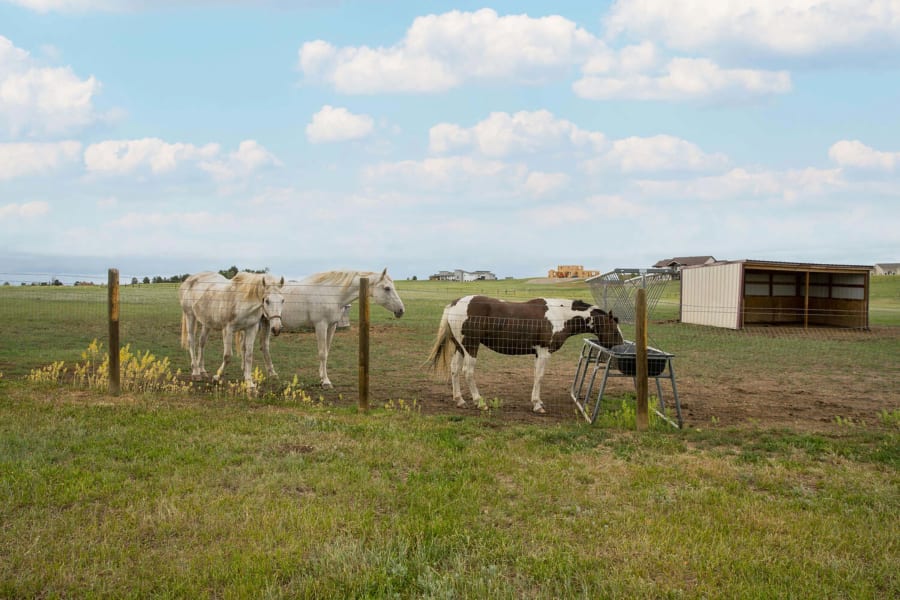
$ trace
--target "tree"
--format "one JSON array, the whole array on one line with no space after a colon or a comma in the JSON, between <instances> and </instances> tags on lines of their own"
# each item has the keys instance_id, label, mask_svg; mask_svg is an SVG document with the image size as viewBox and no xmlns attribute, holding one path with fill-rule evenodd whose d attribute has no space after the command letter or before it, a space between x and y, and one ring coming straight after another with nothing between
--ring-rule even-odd
<instances>
[{"instance_id":1,"label":"tree","mask_svg":"<svg viewBox=\"0 0 900 600\"><path fill-rule=\"evenodd\" d=\"M238 269L238 266L233 265L227 269L218 271L219 273L228 279L232 279L238 272L245 272L261 274L270 272L268 267L261 269Z\"/></svg>"},{"instance_id":2,"label":"tree","mask_svg":"<svg viewBox=\"0 0 900 600\"><path fill-rule=\"evenodd\" d=\"M150 284L151 282L150 278L146 276L145 275L142 282L145 284Z\"/></svg>"},{"instance_id":3,"label":"tree","mask_svg":"<svg viewBox=\"0 0 900 600\"><path fill-rule=\"evenodd\" d=\"M232 266L225 270L220 270L219 273L223 276L228 279L232 279L240 270L233 264Z\"/></svg>"}]
</instances>

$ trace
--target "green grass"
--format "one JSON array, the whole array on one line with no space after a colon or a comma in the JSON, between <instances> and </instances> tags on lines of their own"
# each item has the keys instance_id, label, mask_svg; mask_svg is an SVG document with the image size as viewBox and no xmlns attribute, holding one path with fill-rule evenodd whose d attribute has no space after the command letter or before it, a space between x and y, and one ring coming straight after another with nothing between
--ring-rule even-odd
<instances>
[{"instance_id":1,"label":"green grass","mask_svg":"<svg viewBox=\"0 0 900 600\"><path fill-rule=\"evenodd\" d=\"M824 597L887 598L898 595L898 432L851 431L841 436L752 431L654 431L644 434L572 424L509 425L488 417L423 416L412 412L376 410L366 416L351 410L236 399L196 399L147 396L111 397L0 382L0 597L272 597L276 598L419 597Z\"/></svg>"},{"instance_id":2,"label":"green grass","mask_svg":"<svg viewBox=\"0 0 900 600\"><path fill-rule=\"evenodd\" d=\"M591 299L582 283L539 285L509 280L466 285L431 282L397 282L408 312L400 321L376 306L372 312L377 349L371 369L380 407L361 415L331 394L325 403L270 394L252 398L228 393L127 394L113 398L97 392L24 381L30 369L60 360L75 363L93 339L106 340L105 288L0 288L0 374L0 597L451 598L815 597L890 598L899 596L900 421L892 377L897 373L896 336L763 335L660 323L651 325L651 343L676 353L679 378L700 385L744 385L762 375L794 389L846 389L848 378L886 399L870 427L840 421L828 433L701 424L679 432L663 425L635 434L630 396L613 397L595 427L577 421L510 423L503 414L512 402L483 390L496 409L485 413L421 414L416 396L423 382L422 364L443 306L452 298L475 292L511 298L549 296ZM175 285L122 287L122 341L185 368ZM302 365L301 385L314 390L315 349L308 334L286 334L271 346L283 377ZM898 324L900 277L872 279L872 320L887 328ZM356 349L350 332L339 332L329 367L332 379L355 386ZM554 361L574 366L580 347L571 341ZM483 354L478 370L512 369L491 354ZM530 389L529 364L509 373ZM213 339L207 366L218 360L221 341ZM671 309L673 289L667 288L661 306Z\"/></svg>"}]
</instances>

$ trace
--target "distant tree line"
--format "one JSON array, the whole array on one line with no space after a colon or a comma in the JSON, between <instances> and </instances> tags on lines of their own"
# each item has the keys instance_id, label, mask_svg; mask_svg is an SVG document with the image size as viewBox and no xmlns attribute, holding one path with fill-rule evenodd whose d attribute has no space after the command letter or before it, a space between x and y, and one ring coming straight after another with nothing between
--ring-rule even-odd
<instances>
[{"instance_id":1,"label":"distant tree line","mask_svg":"<svg viewBox=\"0 0 900 600\"><path fill-rule=\"evenodd\" d=\"M182 283L191 275L186 273L179 275L175 275L168 277L164 277L158 275L152 278L145 276L141 282L145 284L170 283ZM254 273L269 273L269 267L261 269L239 269L233 264L231 267L218 271L221 275L229 279L233 278L237 273L242 271ZM137 278L132 278L132 284L138 283Z\"/></svg>"}]
</instances>

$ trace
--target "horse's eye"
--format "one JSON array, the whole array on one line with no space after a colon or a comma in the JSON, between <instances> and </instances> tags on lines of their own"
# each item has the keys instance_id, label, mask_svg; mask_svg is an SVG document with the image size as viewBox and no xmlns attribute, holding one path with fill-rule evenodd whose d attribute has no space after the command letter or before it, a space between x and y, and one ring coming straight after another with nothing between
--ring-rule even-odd
<instances>
[{"instance_id":1,"label":"horse's eye","mask_svg":"<svg viewBox=\"0 0 900 600\"><path fill-rule=\"evenodd\" d=\"M385 286L384 290L389 293L391 292L391 287L389 286Z\"/></svg>"}]
</instances>

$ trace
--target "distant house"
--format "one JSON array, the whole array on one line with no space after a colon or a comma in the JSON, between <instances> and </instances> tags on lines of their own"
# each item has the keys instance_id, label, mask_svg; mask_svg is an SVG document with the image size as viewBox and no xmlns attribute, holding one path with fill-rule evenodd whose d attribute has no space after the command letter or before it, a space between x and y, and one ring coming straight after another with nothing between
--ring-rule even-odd
<instances>
[{"instance_id":1,"label":"distant house","mask_svg":"<svg viewBox=\"0 0 900 600\"><path fill-rule=\"evenodd\" d=\"M600 271L592 270L587 270L581 265L558 265L557 269L552 269L548 271L548 278L555 279L583 278L593 277L598 275Z\"/></svg>"},{"instance_id":2,"label":"distant house","mask_svg":"<svg viewBox=\"0 0 900 600\"><path fill-rule=\"evenodd\" d=\"M498 279L496 275L490 271L480 270L470 272L459 269L452 271L443 270L429 276L429 280L466 282L475 281L493 281Z\"/></svg>"},{"instance_id":3,"label":"distant house","mask_svg":"<svg viewBox=\"0 0 900 600\"><path fill-rule=\"evenodd\" d=\"M691 267L716 263L718 261L712 256L695 256L691 257L677 257L661 260L653 265L654 268L670 268L679 271L685 267Z\"/></svg>"},{"instance_id":4,"label":"distant house","mask_svg":"<svg viewBox=\"0 0 900 600\"><path fill-rule=\"evenodd\" d=\"M895 275L900 274L900 263L875 263L873 271L875 275Z\"/></svg>"}]
</instances>

